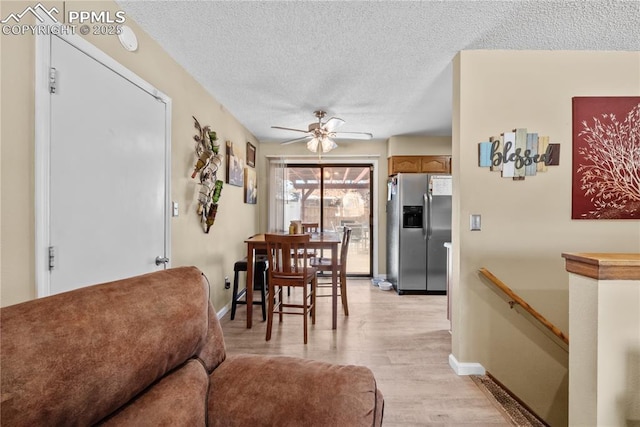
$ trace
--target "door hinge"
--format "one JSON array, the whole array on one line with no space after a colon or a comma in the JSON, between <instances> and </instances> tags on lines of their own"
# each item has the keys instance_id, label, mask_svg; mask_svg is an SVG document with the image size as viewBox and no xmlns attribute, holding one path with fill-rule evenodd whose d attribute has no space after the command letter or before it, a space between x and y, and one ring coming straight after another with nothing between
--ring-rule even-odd
<instances>
[{"instance_id":1,"label":"door hinge","mask_svg":"<svg viewBox=\"0 0 640 427\"><path fill-rule=\"evenodd\" d=\"M48 262L49 270L53 270L55 266L55 247L51 246L49 247L48 248Z\"/></svg>"},{"instance_id":2,"label":"door hinge","mask_svg":"<svg viewBox=\"0 0 640 427\"><path fill-rule=\"evenodd\" d=\"M50 93L56 93L57 85L56 74L56 70L54 67L50 67L49 74L49 85Z\"/></svg>"}]
</instances>

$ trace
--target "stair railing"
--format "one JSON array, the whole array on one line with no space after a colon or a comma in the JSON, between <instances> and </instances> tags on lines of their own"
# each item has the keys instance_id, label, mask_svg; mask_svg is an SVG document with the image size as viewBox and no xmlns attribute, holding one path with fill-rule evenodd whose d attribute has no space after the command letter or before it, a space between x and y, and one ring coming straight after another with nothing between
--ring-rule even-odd
<instances>
[{"instance_id":1,"label":"stair railing","mask_svg":"<svg viewBox=\"0 0 640 427\"><path fill-rule=\"evenodd\" d=\"M480 267L479 272L485 277L508 297L508 303L512 309L517 305L518 305L534 318L554 336L561 340L567 347L569 344L569 337L556 326L549 321L505 284L488 270ZM561 347L566 350L568 348L563 347Z\"/></svg>"}]
</instances>

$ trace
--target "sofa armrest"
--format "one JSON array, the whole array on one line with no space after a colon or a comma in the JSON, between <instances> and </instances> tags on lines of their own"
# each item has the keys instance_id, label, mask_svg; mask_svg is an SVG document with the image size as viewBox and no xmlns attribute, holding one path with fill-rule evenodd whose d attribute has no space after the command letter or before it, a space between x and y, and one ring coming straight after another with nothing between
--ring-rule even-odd
<instances>
[{"instance_id":1,"label":"sofa armrest","mask_svg":"<svg viewBox=\"0 0 640 427\"><path fill-rule=\"evenodd\" d=\"M244 426L248 425L313 426L343 425L354 426L380 426L382 422L383 402L382 393L377 389L374 375L366 366L340 365L293 357L252 355L238 355L229 357L214 370L210 377L210 386L208 404L209 426Z\"/></svg>"}]
</instances>

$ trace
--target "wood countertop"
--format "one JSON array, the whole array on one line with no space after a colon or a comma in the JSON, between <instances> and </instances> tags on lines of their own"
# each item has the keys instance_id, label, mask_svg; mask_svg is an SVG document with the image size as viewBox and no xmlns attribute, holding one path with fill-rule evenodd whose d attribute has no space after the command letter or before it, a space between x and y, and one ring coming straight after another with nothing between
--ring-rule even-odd
<instances>
[{"instance_id":1,"label":"wood countertop","mask_svg":"<svg viewBox=\"0 0 640 427\"><path fill-rule=\"evenodd\" d=\"M600 280L640 280L640 253L563 253L562 257L566 259L566 270L569 272Z\"/></svg>"}]
</instances>

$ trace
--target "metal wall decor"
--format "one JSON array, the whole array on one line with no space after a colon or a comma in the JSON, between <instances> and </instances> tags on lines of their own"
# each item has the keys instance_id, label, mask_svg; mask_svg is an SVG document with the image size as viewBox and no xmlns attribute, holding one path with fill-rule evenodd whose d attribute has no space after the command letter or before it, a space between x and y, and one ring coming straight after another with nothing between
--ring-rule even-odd
<instances>
[{"instance_id":1,"label":"metal wall decor","mask_svg":"<svg viewBox=\"0 0 640 427\"><path fill-rule=\"evenodd\" d=\"M209 125L202 127L196 118L192 116L194 120L194 127L198 130L198 134L193 137L196 142L195 151L197 158L191 178L196 178L199 174L200 188L198 199L198 207L197 212L201 219L201 223L206 234L209 233L210 229L214 222L223 185L223 181L217 179L217 173L223 161L223 154L219 152L220 148L216 132L212 130Z\"/></svg>"},{"instance_id":2,"label":"metal wall decor","mask_svg":"<svg viewBox=\"0 0 640 427\"><path fill-rule=\"evenodd\" d=\"M506 132L490 138L490 142L482 142L478 144L478 166L483 167L488 167L493 171L500 171L503 178L511 178L515 180L524 180L526 176L534 176L539 172L547 172L547 166L554 166L559 165L560 151L560 144L549 142L549 136L540 136L536 133L528 132L526 128L517 128L510 132Z\"/></svg>"}]
</instances>

